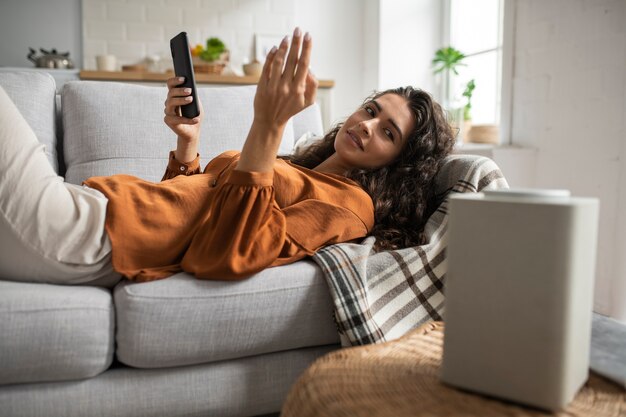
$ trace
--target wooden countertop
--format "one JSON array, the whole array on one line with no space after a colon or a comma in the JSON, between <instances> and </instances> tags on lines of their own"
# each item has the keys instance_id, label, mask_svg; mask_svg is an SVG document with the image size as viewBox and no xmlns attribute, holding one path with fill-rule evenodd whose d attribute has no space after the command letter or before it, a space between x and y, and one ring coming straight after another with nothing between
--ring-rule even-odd
<instances>
[{"instance_id":1,"label":"wooden countertop","mask_svg":"<svg viewBox=\"0 0 626 417\"><path fill-rule=\"evenodd\" d=\"M162 73L123 71L110 72L106 71L80 70L79 74L80 80L117 81L148 82L164 82L174 74L170 73ZM196 83L201 84L255 85L258 81L258 77L250 76L220 75L195 73ZM319 88L330 88L334 87L334 80L319 80Z\"/></svg>"}]
</instances>

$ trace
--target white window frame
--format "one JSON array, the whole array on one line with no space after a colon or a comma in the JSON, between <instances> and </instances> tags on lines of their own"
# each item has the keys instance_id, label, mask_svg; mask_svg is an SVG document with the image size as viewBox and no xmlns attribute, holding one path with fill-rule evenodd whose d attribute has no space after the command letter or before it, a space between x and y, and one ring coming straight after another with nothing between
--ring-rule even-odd
<instances>
[{"instance_id":1,"label":"white window frame","mask_svg":"<svg viewBox=\"0 0 626 417\"><path fill-rule=\"evenodd\" d=\"M514 63L513 59L515 24L515 0L503 0L503 6L500 12L502 25L501 30L502 41L500 82L500 112L499 123L500 145L512 145L512 103L513 87L512 83L513 79ZM450 45L451 35L451 0L442 0L442 20L441 25L442 31L441 35L442 45ZM444 93L442 89L440 93L442 98ZM479 54L474 53L467 56L473 56ZM487 52L482 50L480 53Z\"/></svg>"}]
</instances>

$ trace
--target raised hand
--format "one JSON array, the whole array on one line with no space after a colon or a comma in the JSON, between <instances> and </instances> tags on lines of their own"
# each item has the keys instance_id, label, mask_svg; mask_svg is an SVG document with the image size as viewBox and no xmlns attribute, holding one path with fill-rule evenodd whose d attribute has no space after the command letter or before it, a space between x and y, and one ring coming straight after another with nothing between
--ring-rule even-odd
<instances>
[{"instance_id":1,"label":"raised hand","mask_svg":"<svg viewBox=\"0 0 626 417\"><path fill-rule=\"evenodd\" d=\"M273 49L267 56L258 85L254 103L255 121L274 127L285 125L291 117L315 102L318 83L314 76L310 73L309 68L312 45L312 40L308 33L303 37L300 29L296 28L293 35L291 46L288 52L288 44L286 36L277 49Z\"/></svg>"},{"instance_id":2,"label":"raised hand","mask_svg":"<svg viewBox=\"0 0 626 417\"><path fill-rule=\"evenodd\" d=\"M267 56L258 85L254 101L254 119L237 165L238 170L254 172L266 172L272 170L285 126L290 118L308 106L315 102L318 83L309 70L312 40L308 33L303 37L300 28L295 29L290 49L286 37L277 49L273 48Z\"/></svg>"},{"instance_id":3,"label":"raised hand","mask_svg":"<svg viewBox=\"0 0 626 417\"><path fill-rule=\"evenodd\" d=\"M200 111L200 115L192 119L181 116L180 106L190 103L192 99L191 93L191 89L178 87L184 80L179 77L172 77L167 80L168 93L164 105L164 122L178 137L177 147L175 157L181 162L188 162L196 158L197 152L197 147L199 140L201 123L203 116L202 103L198 103Z\"/></svg>"}]
</instances>

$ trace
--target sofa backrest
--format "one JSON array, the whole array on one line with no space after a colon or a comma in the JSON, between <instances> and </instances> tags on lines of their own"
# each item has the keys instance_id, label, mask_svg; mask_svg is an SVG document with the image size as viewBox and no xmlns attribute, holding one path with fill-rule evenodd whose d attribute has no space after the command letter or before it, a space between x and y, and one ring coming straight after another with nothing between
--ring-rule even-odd
<instances>
[{"instance_id":1,"label":"sofa backrest","mask_svg":"<svg viewBox=\"0 0 626 417\"><path fill-rule=\"evenodd\" d=\"M79 184L88 177L124 173L138 176L153 181L159 181L164 171L169 151L176 147L176 137L163 123L163 106L167 88L112 82L75 81L66 83L59 95L56 89L54 78L44 70L16 71L4 70L0 72L0 85L14 102L42 144L53 168L69 182ZM241 150L252 120L255 86L200 88L198 92L204 106L205 114L201 133L200 154L204 163L225 150ZM279 153L291 153L295 141L303 135L322 136L323 132L320 108L315 104L293 117L285 130Z\"/></svg>"},{"instance_id":2,"label":"sofa backrest","mask_svg":"<svg viewBox=\"0 0 626 417\"><path fill-rule=\"evenodd\" d=\"M65 84L61 94L63 126L63 145L66 169L66 181L77 184L92 176L108 175L123 173L137 176L152 181L159 181L164 172L169 151L176 147L176 136L163 122L163 106L167 92L166 87L151 87L124 83L106 82L76 81ZM197 88L205 113L201 132L200 153L203 164L225 150L241 150L253 118L253 102L256 86L216 88ZM297 138L301 135L310 132L316 135L322 135L321 113L317 104L295 116L297 124L290 120L285 130L279 153L290 153ZM298 125L298 131L294 131L294 125Z\"/></svg>"},{"instance_id":3,"label":"sofa backrest","mask_svg":"<svg viewBox=\"0 0 626 417\"><path fill-rule=\"evenodd\" d=\"M58 174L58 154L57 127L55 115L55 99L56 85L53 77L45 72L22 71L24 72L0 72L0 85L7 93L38 138L41 143L45 145L45 152L54 169Z\"/></svg>"}]
</instances>

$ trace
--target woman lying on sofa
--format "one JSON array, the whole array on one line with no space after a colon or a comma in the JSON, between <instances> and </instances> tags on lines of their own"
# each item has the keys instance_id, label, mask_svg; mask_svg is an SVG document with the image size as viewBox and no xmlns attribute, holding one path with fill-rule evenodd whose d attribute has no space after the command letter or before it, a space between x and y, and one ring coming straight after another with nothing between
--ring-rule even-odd
<instances>
[{"instance_id":1,"label":"woman lying on sofa","mask_svg":"<svg viewBox=\"0 0 626 417\"><path fill-rule=\"evenodd\" d=\"M0 211L0 277L59 283L77 283L99 278L113 269L128 278L143 281L162 279L183 270L203 279L242 279L268 267L294 262L312 254L324 245L359 239L371 234L377 237L379 249L413 246L420 243L422 229L433 208L432 181L442 159L450 152L455 140L441 108L426 92L408 87L389 90L373 95L343 123L331 130L320 142L295 155L276 157L286 121L315 101L317 81L309 71L312 39L296 28L290 47L286 38L268 54L254 100L254 119L242 152L226 152L211 160L201 173L197 151L202 113L195 120L181 117L179 107L192 101L189 90L177 87L182 79L169 78L164 121L178 136L177 149L172 152L162 183L153 183L126 175L89 178L82 187L63 182L53 171L40 144L5 92L0 87L0 160L2 168ZM28 251L4 251L12 246L27 246Z\"/></svg>"}]
</instances>

